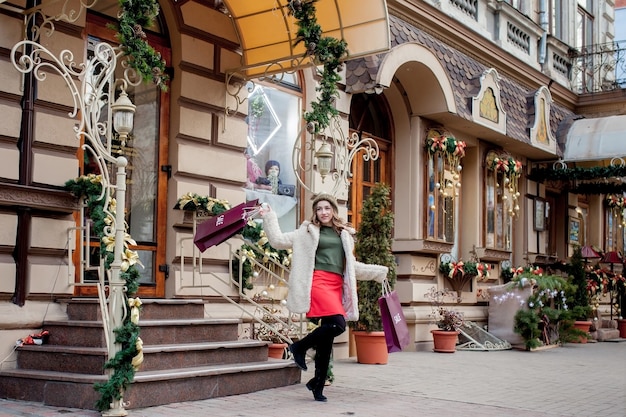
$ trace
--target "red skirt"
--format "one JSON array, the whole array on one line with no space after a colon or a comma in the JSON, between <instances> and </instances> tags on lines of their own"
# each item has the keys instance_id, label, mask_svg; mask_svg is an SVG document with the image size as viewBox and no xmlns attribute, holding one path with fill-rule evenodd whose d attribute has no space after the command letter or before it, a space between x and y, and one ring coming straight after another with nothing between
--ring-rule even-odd
<instances>
[{"instance_id":1,"label":"red skirt","mask_svg":"<svg viewBox=\"0 0 626 417\"><path fill-rule=\"evenodd\" d=\"M311 298L310 309L306 316L309 318L316 318L337 315L341 315L345 316L345 311L342 304L343 283L343 279L342 275L328 271L314 270L313 275L311 293Z\"/></svg>"}]
</instances>

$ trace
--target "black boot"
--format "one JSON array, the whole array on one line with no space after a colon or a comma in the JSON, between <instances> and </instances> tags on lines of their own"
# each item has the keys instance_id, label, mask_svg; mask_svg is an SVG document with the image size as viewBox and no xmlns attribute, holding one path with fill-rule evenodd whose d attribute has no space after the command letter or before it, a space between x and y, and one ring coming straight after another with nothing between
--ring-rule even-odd
<instances>
[{"instance_id":1,"label":"black boot","mask_svg":"<svg viewBox=\"0 0 626 417\"><path fill-rule=\"evenodd\" d=\"M289 351L293 354L293 358L297 366L302 370L306 371L308 368L307 369L306 358L306 354L299 350L295 343L294 343L288 347Z\"/></svg>"},{"instance_id":2,"label":"black boot","mask_svg":"<svg viewBox=\"0 0 626 417\"><path fill-rule=\"evenodd\" d=\"M324 384L325 380L319 380L317 377L310 380L306 383L306 387L313 392L313 394L315 401L327 402L327 397L323 395Z\"/></svg>"}]
</instances>

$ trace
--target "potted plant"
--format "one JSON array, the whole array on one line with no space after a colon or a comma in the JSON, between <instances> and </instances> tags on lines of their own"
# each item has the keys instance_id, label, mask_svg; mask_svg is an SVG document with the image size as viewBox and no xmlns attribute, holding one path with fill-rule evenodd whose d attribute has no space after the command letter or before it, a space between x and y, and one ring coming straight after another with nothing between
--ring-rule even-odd
<instances>
[{"instance_id":1,"label":"potted plant","mask_svg":"<svg viewBox=\"0 0 626 417\"><path fill-rule=\"evenodd\" d=\"M259 340L269 342L268 347L268 356L274 358L281 359L285 357L286 349L288 345L298 334L298 327L287 317L281 316L282 310L274 306L274 299L260 294L254 297L254 301L258 303L269 301L272 304L258 308L261 322L255 332L254 337Z\"/></svg>"},{"instance_id":2,"label":"potted plant","mask_svg":"<svg viewBox=\"0 0 626 417\"><path fill-rule=\"evenodd\" d=\"M390 187L378 182L371 190L370 194L364 202L361 212L362 218L356 237L355 252L357 260L367 263L387 266L389 270L387 278L392 289L395 284L396 278L396 266L395 259L391 250L394 218L391 208ZM387 346L384 337L378 300L381 296L381 284L373 281L357 281L357 289L359 308L359 321L348 323L353 332L357 349L357 359L359 363L386 363L388 358ZM365 343L377 348L378 354L371 357L365 355ZM373 336L379 339L374 343L370 343Z\"/></svg>"},{"instance_id":3,"label":"potted plant","mask_svg":"<svg viewBox=\"0 0 626 417\"><path fill-rule=\"evenodd\" d=\"M452 300L458 299L457 292L446 289L439 290L435 287L431 287L429 292L424 295L430 302L432 309L431 317L437 328L430 331L433 336L434 351L442 353L454 353L456 350L456 346L458 339L459 330L465 323L463 313L445 306L446 297Z\"/></svg>"},{"instance_id":4,"label":"potted plant","mask_svg":"<svg viewBox=\"0 0 626 417\"><path fill-rule=\"evenodd\" d=\"M536 275L531 272L525 272L514 277L509 285L523 288L529 285L532 289L530 294L514 317L514 331L523 338L526 350L534 350L543 346L557 346L561 343L577 340L581 337L586 337L586 333L574 328L572 311L568 305L566 292L568 283L566 279L557 275Z\"/></svg>"},{"instance_id":5,"label":"potted plant","mask_svg":"<svg viewBox=\"0 0 626 417\"><path fill-rule=\"evenodd\" d=\"M593 322L589 319L592 310L589 303L588 282L582 255L581 248L576 246L570 262L569 275L569 281L570 285L568 293L567 301L571 310L573 321L573 327L580 330L587 335ZM581 337L578 339L571 340L586 344L588 337Z\"/></svg>"}]
</instances>

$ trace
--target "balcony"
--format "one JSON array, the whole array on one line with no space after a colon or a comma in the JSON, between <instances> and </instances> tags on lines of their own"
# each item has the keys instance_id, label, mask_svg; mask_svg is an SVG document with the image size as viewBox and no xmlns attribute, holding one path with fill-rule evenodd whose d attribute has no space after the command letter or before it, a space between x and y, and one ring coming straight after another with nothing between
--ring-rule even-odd
<instances>
[{"instance_id":1,"label":"balcony","mask_svg":"<svg viewBox=\"0 0 626 417\"><path fill-rule=\"evenodd\" d=\"M578 94L586 94L611 91L626 88L626 41L615 41L610 43L592 45L578 49L570 49L568 53L571 63L571 72L570 76L571 84L571 89Z\"/></svg>"}]
</instances>

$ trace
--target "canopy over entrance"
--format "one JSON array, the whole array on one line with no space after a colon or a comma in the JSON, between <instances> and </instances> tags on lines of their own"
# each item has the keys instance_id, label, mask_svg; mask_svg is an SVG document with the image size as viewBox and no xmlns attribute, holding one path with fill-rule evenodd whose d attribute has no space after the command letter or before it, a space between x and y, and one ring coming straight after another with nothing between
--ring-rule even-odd
<instances>
[{"instance_id":1,"label":"canopy over entrance","mask_svg":"<svg viewBox=\"0 0 626 417\"><path fill-rule=\"evenodd\" d=\"M299 44L294 48L298 29L295 18L289 13L289 0L222 0L229 12L239 36L243 54L243 67L237 70L243 75L249 78L281 72L289 71L311 64L309 59L302 60L307 45ZM315 3L317 20L323 31L323 35L347 41L350 59L387 51L390 46L390 38L387 6L385 0L368 0L366 5L362 0L319 0Z\"/></svg>"},{"instance_id":2,"label":"canopy over entrance","mask_svg":"<svg viewBox=\"0 0 626 417\"><path fill-rule=\"evenodd\" d=\"M626 141L624 137L626 133L626 115L612 116L590 119L582 119L574 121L567 134L566 143L563 158L565 162L601 161L608 160L609 162L614 158L626 158Z\"/></svg>"}]
</instances>

